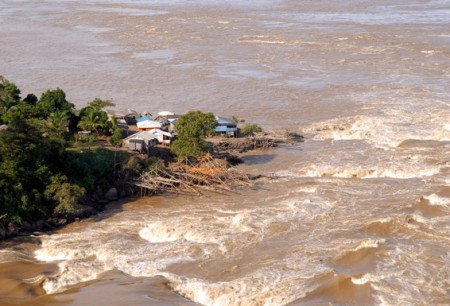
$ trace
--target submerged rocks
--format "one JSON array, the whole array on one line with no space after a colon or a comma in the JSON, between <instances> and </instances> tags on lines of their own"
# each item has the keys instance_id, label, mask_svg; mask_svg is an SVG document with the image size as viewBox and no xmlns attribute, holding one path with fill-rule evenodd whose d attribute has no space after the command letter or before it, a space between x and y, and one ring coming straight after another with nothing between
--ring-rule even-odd
<instances>
[{"instance_id":1,"label":"submerged rocks","mask_svg":"<svg viewBox=\"0 0 450 306\"><path fill-rule=\"evenodd\" d=\"M17 235L19 231L19 229L15 224L11 223L10 222L7 226L7 233L6 233L8 237L12 237Z\"/></svg>"},{"instance_id":2,"label":"submerged rocks","mask_svg":"<svg viewBox=\"0 0 450 306\"><path fill-rule=\"evenodd\" d=\"M52 226L50 224L43 220L38 220L34 222L33 222L32 226L32 230L35 231L43 231L52 229Z\"/></svg>"},{"instance_id":3,"label":"submerged rocks","mask_svg":"<svg viewBox=\"0 0 450 306\"><path fill-rule=\"evenodd\" d=\"M105 195L105 199L109 201L114 201L118 200L118 193L117 189L113 187L108 190Z\"/></svg>"},{"instance_id":4,"label":"submerged rocks","mask_svg":"<svg viewBox=\"0 0 450 306\"><path fill-rule=\"evenodd\" d=\"M2 226L4 225L0 223L0 240L2 240L6 238L6 230L4 226Z\"/></svg>"},{"instance_id":5,"label":"submerged rocks","mask_svg":"<svg viewBox=\"0 0 450 306\"><path fill-rule=\"evenodd\" d=\"M29 232L32 231L32 226L29 222L25 221L23 221L21 225L21 231Z\"/></svg>"}]
</instances>

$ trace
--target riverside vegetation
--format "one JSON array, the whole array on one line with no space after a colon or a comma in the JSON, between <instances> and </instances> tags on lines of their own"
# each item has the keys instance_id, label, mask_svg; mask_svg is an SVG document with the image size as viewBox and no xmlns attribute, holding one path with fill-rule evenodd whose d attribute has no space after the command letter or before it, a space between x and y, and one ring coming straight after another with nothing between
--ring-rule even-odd
<instances>
[{"instance_id":1,"label":"riverside vegetation","mask_svg":"<svg viewBox=\"0 0 450 306\"><path fill-rule=\"evenodd\" d=\"M48 90L39 98L31 93L22 99L20 88L0 75L0 239L47 230L96 213L104 208L105 204L122 196L133 194L153 194L165 191L192 192L201 188L209 190L231 191L237 186L248 186L253 178L237 171L230 171L228 162L235 162L240 159L230 152L275 146L281 140L269 137L243 138L233 142L223 141L209 142L204 139L214 134L215 121L213 114L193 111L181 116L176 125L178 136L164 159L150 156L144 156L118 149L122 142L123 133L114 117L109 118L104 108L115 106L111 102L96 98L85 107L78 110L66 98L62 89ZM244 130L247 134L263 131L258 125L247 125ZM91 132L81 139L77 136L79 130ZM295 139L299 135L291 134L289 139Z\"/></svg>"}]
</instances>

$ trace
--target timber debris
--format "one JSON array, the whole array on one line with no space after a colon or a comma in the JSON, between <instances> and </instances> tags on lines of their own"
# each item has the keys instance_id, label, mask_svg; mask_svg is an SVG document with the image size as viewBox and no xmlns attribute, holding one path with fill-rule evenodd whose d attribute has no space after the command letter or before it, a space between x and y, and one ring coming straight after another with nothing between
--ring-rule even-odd
<instances>
[{"instance_id":1,"label":"timber debris","mask_svg":"<svg viewBox=\"0 0 450 306\"><path fill-rule=\"evenodd\" d=\"M233 168L228 168L228 163L224 160L215 158L210 154L206 154L199 159L194 163L175 163L171 164L167 167L153 169L142 174L135 180L134 185L140 188L141 197L150 194L156 194L168 191L176 193L191 194L200 195L202 190L223 193L236 193L239 187L248 187L253 185L251 176Z\"/></svg>"},{"instance_id":2,"label":"timber debris","mask_svg":"<svg viewBox=\"0 0 450 306\"><path fill-rule=\"evenodd\" d=\"M301 142L304 140L303 136L297 133L288 131L281 131L266 132L254 133L251 135L245 137L233 138L214 138L209 140L213 143L215 151L219 153L223 152L234 153L242 153L254 150L264 150L276 147L281 144L293 144Z\"/></svg>"},{"instance_id":3,"label":"timber debris","mask_svg":"<svg viewBox=\"0 0 450 306\"><path fill-rule=\"evenodd\" d=\"M275 147L281 144L294 144L303 141L303 136L296 133L286 131L284 132L256 133L250 136L239 138L219 138L215 137L207 140L212 143L212 148L211 152L204 155L194 162L185 161L183 162L169 162L164 166L157 167L143 173L129 184L139 188L140 196L144 196L166 192L197 195L202 194L202 191L209 191L219 193L237 193L239 189L246 188L254 186L256 180L262 176L252 176L234 168L230 168L230 164L238 164L243 162L239 154L249 151L256 150L263 150Z\"/></svg>"}]
</instances>

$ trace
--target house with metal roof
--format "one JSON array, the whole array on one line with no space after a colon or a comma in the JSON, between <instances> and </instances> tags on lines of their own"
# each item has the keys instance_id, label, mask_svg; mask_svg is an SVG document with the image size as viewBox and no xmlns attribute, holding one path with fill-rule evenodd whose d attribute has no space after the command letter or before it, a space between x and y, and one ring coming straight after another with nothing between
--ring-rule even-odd
<instances>
[{"instance_id":1,"label":"house with metal roof","mask_svg":"<svg viewBox=\"0 0 450 306\"><path fill-rule=\"evenodd\" d=\"M125 138L123 141L124 146L132 150L143 152L147 151L149 147L153 146L159 143L158 137L155 134L148 131L140 131Z\"/></svg>"},{"instance_id":2,"label":"house with metal roof","mask_svg":"<svg viewBox=\"0 0 450 306\"><path fill-rule=\"evenodd\" d=\"M227 136L236 137L238 129L237 128L237 123L230 119L225 118L223 117L215 116L216 122L215 130L216 134L221 134Z\"/></svg>"},{"instance_id":3,"label":"house with metal roof","mask_svg":"<svg viewBox=\"0 0 450 306\"><path fill-rule=\"evenodd\" d=\"M154 120L150 117L147 115L138 118L136 123L138 131L144 131L154 129L160 129L162 126L163 125L159 122Z\"/></svg>"},{"instance_id":4,"label":"house with metal roof","mask_svg":"<svg viewBox=\"0 0 450 306\"><path fill-rule=\"evenodd\" d=\"M173 137L172 133L158 129L154 129L147 131L152 134L157 138L159 143L161 144L170 145L171 141L172 141Z\"/></svg>"}]
</instances>

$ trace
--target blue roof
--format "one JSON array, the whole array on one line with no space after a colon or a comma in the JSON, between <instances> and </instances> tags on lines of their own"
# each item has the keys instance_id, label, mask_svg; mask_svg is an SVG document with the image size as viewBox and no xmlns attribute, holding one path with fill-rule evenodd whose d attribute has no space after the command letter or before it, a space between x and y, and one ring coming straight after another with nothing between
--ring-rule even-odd
<instances>
[{"instance_id":1,"label":"blue roof","mask_svg":"<svg viewBox=\"0 0 450 306\"><path fill-rule=\"evenodd\" d=\"M142 122L150 120L152 120L152 119L145 115L146 116L143 116L137 119L137 122Z\"/></svg>"}]
</instances>

